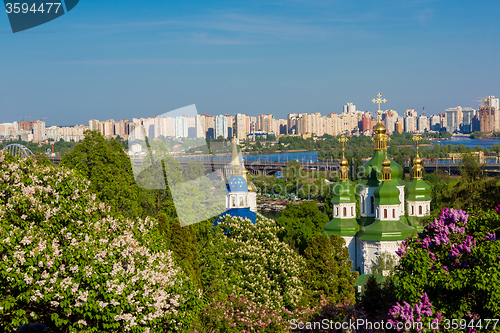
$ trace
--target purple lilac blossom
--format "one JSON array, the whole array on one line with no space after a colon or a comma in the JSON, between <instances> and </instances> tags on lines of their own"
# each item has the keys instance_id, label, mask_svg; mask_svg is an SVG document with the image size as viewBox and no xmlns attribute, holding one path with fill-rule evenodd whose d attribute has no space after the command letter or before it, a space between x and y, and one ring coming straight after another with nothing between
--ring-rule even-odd
<instances>
[{"instance_id":1,"label":"purple lilac blossom","mask_svg":"<svg viewBox=\"0 0 500 333\"><path fill-rule=\"evenodd\" d=\"M432 310L432 305L426 293L420 296L422 300L416 303L413 308L409 303L405 302L402 304L396 303L389 311L388 315L393 317L387 320L394 326L396 326L398 322L411 323L419 322L423 322L424 320L429 319L433 322L440 322L442 319L442 315L438 312L434 314ZM421 332L420 331L417 327L417 332ZM409 328L405 328L405 330L409 330ZM431 317L435 316L435 318Z\"/></svg>"}]
</instances>

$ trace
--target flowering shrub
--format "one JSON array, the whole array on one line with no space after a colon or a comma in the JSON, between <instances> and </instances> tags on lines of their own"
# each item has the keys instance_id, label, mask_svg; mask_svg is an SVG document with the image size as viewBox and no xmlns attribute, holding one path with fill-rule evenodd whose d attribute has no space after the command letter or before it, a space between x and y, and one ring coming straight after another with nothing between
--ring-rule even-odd
<instances>
[{"instance_id":1,"label":"flowering shrub","mask_svg":"<svg viewBox=\"0 0 500 333\"><path fill-rule=\"evenodd\" d=\"M433 311L433 307L426 293L420 296L422 300L418 302L413 306L406 302L402 304L397 303L388 313L391 318L387 320L396 328L400 325L401 327L400 331L407 331L426 332L435 330L439 327L439 323L442 321L442 317L439 312L435 313Z\"/></svg>"},{"instance_id":2,"label":"flowering shrub","mask_svg":"<svg viewBox=\"0 0 500 333\"><path fill-rule=\"evenodd\" d=\"M201 252L202 262L202 277L206 282L205 290L213 292L220 292L227 295L235 295L244 296L259 305L271 310L280 310L284 307L294 309L297 305L303 293L302 283L299 278L301 269L304 265L304 259L294 252L289 246L278 239L277 233L283 229L278 227L274 221L258 216L256 226L248 220L244 220L227 216L223 222L217 225L213 241Z\"/></svg>"},{"instance_id":3,"label":"flowering shrub","mask_svg":"<svg viewBox=\"0 0 500 333\"><path fill-rule=\"evenodd\" d=\"M405 242L397 252L401 259L395 271L395 276L398 283L398 297L414 304L419 301L419 296L427 294L435 307L446 318L458 319L476 316L483 318L494 318L500 316L500 267L498 263L500 256L499 232L500 228L500 215L496 212L492 211L468 214L462 210L444 209L438 219L426 226L423 232Z\"/></svg>"},{"instance_id":4,"label":"flowering shrub","mask_svg":"<svg viewBox=\"0 0 500 333\"><path fill-rule=\"evenodd\" d=\"M363 315L356 310L355 306L352 301L346 298L341 302L336 302L329 300L322 296L318 305L306 311L302 311L304 319L304 321L312 323L323 323L322 327L314 327L308 328L306 324L303 329L298 329L297 332L304 333L314 332L315 333L327 333L332 331L332 323L336 323L349 322L349 320L355 321L355 318L359 318ZM327 327L323 324L327 321L328 323ZM297 318L298 316L292 317ZM334 324L333 328L335 328Z\"/></svg>"},{"instance_id":5,"label":"flowering shrub","mask_svg":"<svg viewBox=\"0 0 500 333\"><path fill-rule=\"evenodd\" d=\"M233 296L221 297L216 295L203 311L199 317L199 322L192 326L196 326L195 332L211 333L212 332L236 332L240 333L251 332L289 332L289 321L287 315L293 312L287 312L271 310L264 306L258 304L244 296Z\"/></svg>"},{"instance_id":6,"label":"flowering shrub","mask_svg":"<svg viewBox=\"0 0 500 333\"><path fill-rule=\"evenodd\" d=\"M118 331L143 332L162 332L179 328L188 315L187 308L198 300L187 288L185 277L175 265L169 252L161 249L155 222L150 219L133 221L116 219L109 216L109 208L96 200L96 196L88 191L89 183L70 170L39 165L34 160L24 160L8 163L0 152L0 272L0 321L8 332L26 322L42 322L57 332L114 332Z\"/></svg>"}]
</instances>

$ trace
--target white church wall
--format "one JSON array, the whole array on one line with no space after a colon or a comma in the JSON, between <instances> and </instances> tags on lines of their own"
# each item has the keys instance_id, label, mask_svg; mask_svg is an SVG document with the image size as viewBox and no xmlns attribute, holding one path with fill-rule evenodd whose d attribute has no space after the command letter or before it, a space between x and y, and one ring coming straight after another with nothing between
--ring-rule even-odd
<instances>
[{"instance_id":1,"label":"white church wall","mask_svg":"<svg viewBox=\"0 0 500 333\"><path fill-rule=\"evenodd\" d=\"M386 252L390 255L399 258L396 254L396 252L399 248L401 244L401 241L360 241L362 249L362 253L363 261L361 265L361 274L372 274L372 269L373 265L377 263L378 258L380 254Z\"/></svg>"},{"instance_id":2,"label":"white church wall","mask_svg":"<svg viewBox=\"0 0 500 333\"><path fill-rule=\"evenodd\" d=\"M430 213L430 201L407 201L408 216L415 216L419 217L428 216Z\"/></svg>"}]
</instances>

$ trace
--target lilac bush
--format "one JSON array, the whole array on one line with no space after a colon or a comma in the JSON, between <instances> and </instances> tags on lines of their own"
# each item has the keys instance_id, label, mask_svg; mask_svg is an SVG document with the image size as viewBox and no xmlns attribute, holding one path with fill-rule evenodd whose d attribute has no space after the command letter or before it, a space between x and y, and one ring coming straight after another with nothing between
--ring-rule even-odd
<instances>
[{"instance_id":1,"label":"lilac bush","mask_svg":"<svg viewBox=\"0 0 500 333\"><path fill-rule=\"evenodd\" d=\"M395 276L398 288L398 296L410 304L432 302L436 310L446 318L458 319L477 316L481 318L493 318L500 314L500 267L498 263L500 256L500 245L498 239L500 227L500 205L493 211L468 213L462 210L444 209L439 217L425 227L423 231L416 236L405 241L397 252L400 259L399 263L395 270ZM409 305L399 305L398 311L409 311ZM419 299L425 295L425 299Z\"/></svg>"},{"instance_id":2,"label":"lilac bush","mask_svg":"<svg viewBox=\"0 0 500 333\"><path fill-rule=\"evenodd\" d=\"M396 304L389 312L390 319L387 321L392 324L394 328L400 327L399 331L407 331L426 332L434 330L439 327L439 324L442 320L442 315L438 312L434 313L432 305L426 293L420 296L421 300L413 306L406 302Z\"/></svg>"},{"instance_id":3,"label":"lilac bush","mask_svg":"<svg viewBox=\"0 0 500 333\"><path fill-rule=\"evenodd\" d=\"M199 333L232 332L244 333L255 332L267 332L271 333L290 332L290 318L302 320L313 311L308 309L301 311L297 310L291 311L285 308L277 310L273 310L264 305L259 304L247 297L241 295L237 296L233 295L226 296L218 294L213 294L211 300L199 316L199 320L192 325L194 332Z\"/></svg>"},{"instance_id":4,"label":"lilac bush","mask_svg":"<svg viewBox=\"0 0 500 333\"><path fill-rule=\"evenodd\" d=\"M0 151L0 271L0 322L9 333L26 322L43 322L55 332L161 332L179 329L187 314L188 306L197 300L196 291L186 290L186 277L174 262L170 252L161 248L155 221L151 219L133 220L116 219L109 215L110 208L96 200L96 195L89 192L89 183L72 170L40 165L35 160L5 161Z\"/></svg>"}]
</instances>

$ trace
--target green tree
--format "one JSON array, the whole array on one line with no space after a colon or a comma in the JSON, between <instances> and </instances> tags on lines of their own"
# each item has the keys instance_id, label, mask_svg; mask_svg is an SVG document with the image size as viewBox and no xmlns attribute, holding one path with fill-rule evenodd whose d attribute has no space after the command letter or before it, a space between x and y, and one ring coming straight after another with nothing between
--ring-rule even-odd
<instances>
[{"instance_id":1,"label":"green tree","mask_svg":"<svg viewBox=\"0 0 500 333\"><path fill-rule=\"evenodd\" d=\"M113 139L107 141L98 131L86 131L84 140L75 146L73 150L65 155L61 162L61 166L74 169L90 181L90 185L92 192L96 194L100 200L109 205L113 213L129 217L141 216L142 211L139 202L139 188L136 186L130 160L126 154L120 142Z\"/></svg>"},{"instance_id":2,"label":"green tree","mask_svg":"<svg viewBox=\"0 0 500 333\"><path fill-rule=\"evenodd\" d=\"M292 160L287 163L285 168L282 173L285 180L289 183L293 183L297 180L303 177L302 174L302 168L300 163L296 160Z\"/></svg>"},{"instance_id":3,"label":"green tree","mask_svg":"<svg viewBox=\"0 0 500 333\"><path fill-rule=\"evenodd\" d=\"M459 166L462 178L466 181L474 181L481 178L484 178L484 172L486 168L486 164L481 164L475 156L469 153L462 154L462 159Z\"/></svg>"},{"instance_id":4,"label":"green tree","mask_svg":"<svg viewBox=\"0 0 500 333\"><path fill-rule=\"evenodd\" d=\"M364 291L360 298L359 305L366 313L369 319L374 321L386 320L389 309L398 301L396 294L396 288L392 278L387 278L384 283L379 283L373 275L368 277L366 284L364 287Z\"/></svg>"},{"instance_id":5,"label":"green tree","mask_svg":"<svg viewBox=\"0 0 500 333\"><path fill-rule=\"evenodd\" d=\"M479 131L474 131L474 132L470 134L470 138L473 139L477 139L482 137L483 135L483 133Z\"/></svg>"},{"instance_id":6,"label":"green tree","mask_svg":"<svg viewBox=\"0 0 500 333\"><path fill-rule=\"evenodd\" d=\"M324 229L325 224L329 222L329 218L319 210L316 201L308 201L297 204L288 204L281 214L277 221L278 225L284 228L284 232L280 235L283 240L295 249L301 254L304 254L305 249L308 247L314 237L322 233Z\"/></svg>"},{"instance_id":7,"label":"green tree","mask_svg":"<svg viewBox=\"0 0 500 333\"><path fill-rule=\"evenodd\" d=\"M205 172L205 167L201 164L194 161L189 161L183 171L183 175L185 180L193 180L203 176Z\"/></svg>"},{"instance_id":8,"label":"green tree","mask_svg":"<svg viewBox=\"0 0 500 333\"><path fill-rule=\"evenodd\" d=\"M335 303L343 302L345 298L353 301L355 297L354 284L358 276L358 272L352 270L352 261L349 260L349 253L343 238L339 236L333 235L329 237L324 233L313 238L310 244L305 251L304 255L306 262L306 266L302 277L304 282L306 299L308 304L314 305L318 305L322 297Z\"/></svg>"},{"instance_id":9,"label":"green tree","mask_svg":"<svg viewBox=\"0 0 500 333\"><path fill-rule=\"evenodd\" d=\"M190 278L195 288L201 288L201 274L196 235L191 225L182 228L177 218L172 220L164 213L161 213L159 219L159 225L167 248L173 252L173 257L176 262Z\"/></svg>"}]
</instances>

